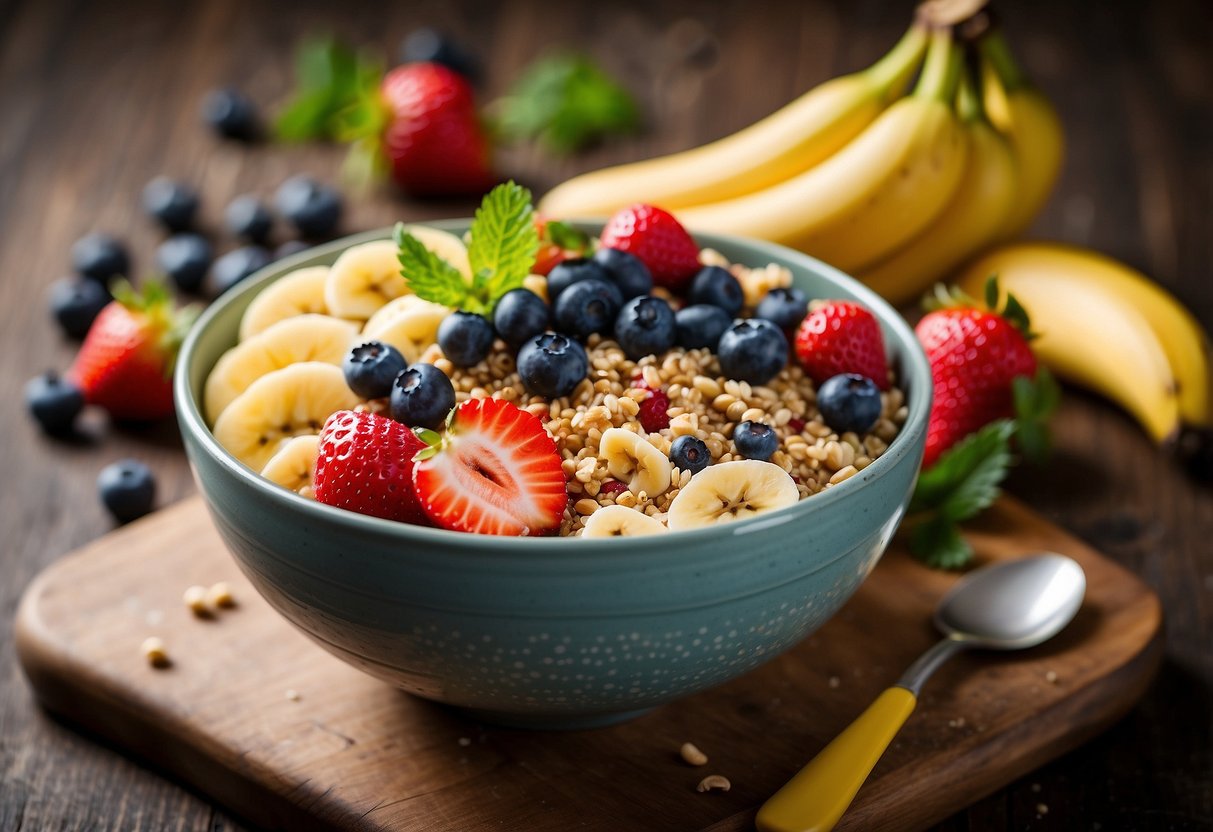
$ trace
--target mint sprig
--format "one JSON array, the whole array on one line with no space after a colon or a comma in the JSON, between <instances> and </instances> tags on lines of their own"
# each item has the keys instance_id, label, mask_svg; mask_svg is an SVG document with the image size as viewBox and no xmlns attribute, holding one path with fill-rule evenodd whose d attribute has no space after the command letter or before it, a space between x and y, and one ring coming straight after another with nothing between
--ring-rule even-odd
<instances>
[{"instance_id":1,"label":"mint sprig","mask_svg":"<svg viewBox=\"0 0 1213 832\"><path fill-rule=\"evenodd\" d=\"M992 504L1001 493L999 485L1004 478L1011 462L1010 440L1017 428L1012 420L1004 419L992 422L943 453L937 462L921 474L909 507L910 551L916 557L933 568L956 569L965 565L972 556L972 547L960 536L959 523L974 516Z\"/></svg>"},{"instance_id":2,"label":"mint sprig","mask_svg":"<svg viewBox=\"0 0 1213 832\"><path fill-rule=\"evenodd\" d=\"M297 50L295 62L296 87L292 97L278 115L275 124L275 134L283 141L329 140L346 140L352 125L378 118L378 86L383 76L383 61L369 55L363 54L332 38L306 40ZM358 135L371 135L377 127L371 127Z\"/></svg>"},{"instance_id":3,"label":"mint sprig","mask_svg":"<svg viewBox=\"0 0 1213 832\"><path fill-rule=\"evenodd\" d=\"M432 252L408 232L403 224L397 224L394 233L402 275L412 292L422 299L488 317L500 297L521 285L534 264L539 244L530 191L510 181L497 186L486 195L470 226L469 261L472 271L472 282L468 284L458 270Z\"/></svg>"},{"instance_id":4,"label":"mint sprig","mask_svg":"<svg viewBox=\"0 0 1213 832\"><path fill-rule=\"evenodd\" d=\"M558 54L541 58L529 67L504 97L494 102L490 109L495 117L494 126L498 135L507 140L537 139L551 151L560 154L571 153L602 137L634 131L639 123L638 107L630 94L585 55Z\"/></svg>"}]
</instances>

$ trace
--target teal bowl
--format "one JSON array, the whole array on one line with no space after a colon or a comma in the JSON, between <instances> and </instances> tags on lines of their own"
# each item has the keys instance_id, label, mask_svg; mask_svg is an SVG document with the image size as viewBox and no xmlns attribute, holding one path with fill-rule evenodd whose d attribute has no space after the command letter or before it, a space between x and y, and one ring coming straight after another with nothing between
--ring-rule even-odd
<instances>
[{"instance_id":1,"label":"teal bowl","mask_svg":"<svg viewBox=\"0 0 1213 832\"><path fill-rule=\"evenodd\" d=\"M342 239L272 264L212 304L194 327L181 351L175 389L178 418L193 471L218 530L244 573L273 607L318 644L344 661L413 694L470 711L487 720L521 727L574 728L609 724L739 676L795 645L835 613L875 566L904 514L922 457L931 398L930 369L912 331L893 308L859 283L815 259L772 244L704 233L697 240L741 264L785 264L808 297L852 298L868 306L878 319L908 403L908 422L885 454L855 476L796 505L733 524L660 536L622 539L503 538L465 534L386 521L322 505L275 486L233 458L213 438L198 408L205 379L222 353L236 342L240 317L254 296L280 276L303 266L331 263L348 246L389 236L382 230ZM467 220L433 224L461 234Z\"/></svg>"}]
</instances>

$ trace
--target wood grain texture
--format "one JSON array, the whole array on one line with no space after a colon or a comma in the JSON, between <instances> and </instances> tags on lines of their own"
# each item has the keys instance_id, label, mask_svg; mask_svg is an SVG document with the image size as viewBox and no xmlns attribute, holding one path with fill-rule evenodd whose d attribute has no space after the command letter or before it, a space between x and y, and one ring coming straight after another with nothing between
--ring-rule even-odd
<instances>
[{"instance_id":1,"label":"wood grain texture","mask_svg":"<svg viewBox=\"0 0 1213 832\"><path fill-rule=\"evenodd\" d=\"M280 829L556 832L569 829L740 830L751 827L753 810L937 638L929 623L935 603L957 577L929 571L895 548L851 600L823 629L777 660L725 686L671 704L625 725L583 732L526 732L485 726L452 711L400 693L325 654L275 613L240 575L196 497L112 534L49 567L29 588L17 616L17 648L38 696L50 710L175 774L250 819ZM1161 658L1159 601L1140 580L1008 499L989 513L972 536L982 563L1045 549L1075 556L1088 574L1088 594L1073 624L1054 641L1016 656L967 655L949 664L927 685L919 705L838 829L902 832L922 829L1091 736L1127 711L1145 689ZM229 580L240 606L199 619L179 600L184 586ZM164 639L172 665L162 670L150 667L138 647L149 634ZM729 794L700 795L693 787L707 772L725 774L734 784ZM712 759L699 770L682 764L676 752L684 741L695 741Z\"/></svg>"},{"instance_id":2,"label":"wood grain texture","mask_svg":"<svg viewBox=\"0 0 1213 832\"><path fill-rule=\"evenodd\" d=\"M20 384L43 368L67 366L75 349L44 322L45 287L67 270L69 242L92 228L112 231L130 240L140 274L149 268L158 235L139 214L138 191L156 173L183 177L202 186L206 227L216 229L224 203L241 191L266 195L297 169L335 179L341 153L333 147L241 147L217 142L196 123L200 95L212 85L237 84L261 102L279 101L289 83L289 50L307 32L331 30L390 52L401 35L422 22L448 28L482 57L488 73L483 99L497 96L538 51L562 43L584 48L627 82L642 100L649 131L562 161L523 147L503 154L504 167L540 190L579 170L682 148L732 132L830 75L861 66L885 50L904 26L910 4L813 0L793 3L507 2L317 2L0 0L0 385L9 404L0 409L0 530L0 829L227 830L243 827L202 799L47 719L36 707L13 656L11 623L21 591L42 567L111 528L92 485L100 467L132 454L154 466L165 505L195 492L173 426L125 429L91 416L85 440L68 445L41 438L18 406ZM1209 830L1213 821L1213 491L1192 485L1146 441L1129 419L1097 399L1070 390L1057 423L1058 455L1047 473L1024 470L1012 477L1010 491L1139 575L1160 594L1167 614L1166 662L1144 701L1111 731L939 825L940 830ZM1011 43L1062 113L1071 149L1059 187L1035 228L1040 235L1092 246L1150 272L1188 304L1208 329L1213 322L1213 9L1205 0L1111 1L1095 4L1024 0L1003 9ZM351 232L395 221L467 214L466 203L411 203L385 196L353 204L344 224Z\"/></svg>"}]
</instances>

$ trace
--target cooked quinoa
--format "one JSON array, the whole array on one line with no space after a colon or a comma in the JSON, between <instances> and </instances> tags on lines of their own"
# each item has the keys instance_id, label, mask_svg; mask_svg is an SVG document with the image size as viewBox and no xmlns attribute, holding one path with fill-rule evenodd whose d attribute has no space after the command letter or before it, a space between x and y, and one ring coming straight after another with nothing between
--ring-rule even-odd
<instances>
[{"instance_id":1,"label":"cooked quinoa","mask_svg":"<svg viewBox=\"0 0 1213 832\"><path fill-rule=\"evenodd\" d=\"M706 349L673 348L661 356L630 361L615 341L593 334L585 344L591 373L568 396L550 401L526 392L514 367L514 357L501 341L496 344L485 361L468 369L455 368L434 344L419 359L433 364L449 376L455 388L457 401L496 395L540 417L556 444L563 461L569 499L560 528L560 535L579 536L586 517L602 507L614 504L637 509L664 522L670 503L692 475L674 467L670 489L659 495L633 494L613 480L597 447L603 432L613 426L634 431L667 456L674 438L690 433L705 441L714 464L740 458L731 439L737 424L749 420L773 425L781 444L769 460L793 476L802 500L847 479L879 457L896 437L907 417L904 394L895 386L882 393L882 416L863 437L849 431L840 436L824 423L816 406L816 388L793 358L767 385L757 386L724 377L714 354ZM791 285L788 269L775 265L751 269L729 264L715 252L704 250L702 261L727 266L739 278L749 307L774 287ZM637 419L641 404L658 389L669 398L669 427L647 435Z\"/></svg>"}]
</instances>

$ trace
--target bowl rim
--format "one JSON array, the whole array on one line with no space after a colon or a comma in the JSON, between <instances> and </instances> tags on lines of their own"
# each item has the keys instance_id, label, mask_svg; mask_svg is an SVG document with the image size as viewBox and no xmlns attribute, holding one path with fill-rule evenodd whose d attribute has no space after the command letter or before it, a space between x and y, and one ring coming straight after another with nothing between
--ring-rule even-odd
<instances>
[{"instance_id":1,"label":"bowl rim","mask_svg":"<svg viewBox=\"0 0 1213 832\"><path fill-rule=\"evenodd\" d=\"M471 549L481 555L496 552L563 557L570 539L557 535L514 537L472 534L373 517L316 502L267 481L220 446L204 418L191 388L189 366L211 324L236 300L320 258L332 259L354 245L391 238L393 226L349 235L318 245L267 265L212 301L192 326L178 354L173 387L180 431L233 476L287 511L297 510L355 533L392 536L402 542L456 547L475 541ZM933 396L929 363L910 325L885 299L853 277L809 255L768 241L727 234L692 232L701 248L741 246L772 262L791 264L822 276L848 291L911 348L898 350L902 377L915 376L922 381L907 392L908 419L888 449L865 469L831 488L767 515L697 529L674 532L677 541L688 543L748 534L795 522L805 515L827 509L893 468L919 435L925 433ZM576 540L576 551L597 554L610 551L621 555L637 547L669 540L665 534L640 538ZM405 222L455 232L465 230L472 218ZM570 223L595 234L604 222L600 220L578 220Z\"/></svg>"}]
</instances>

